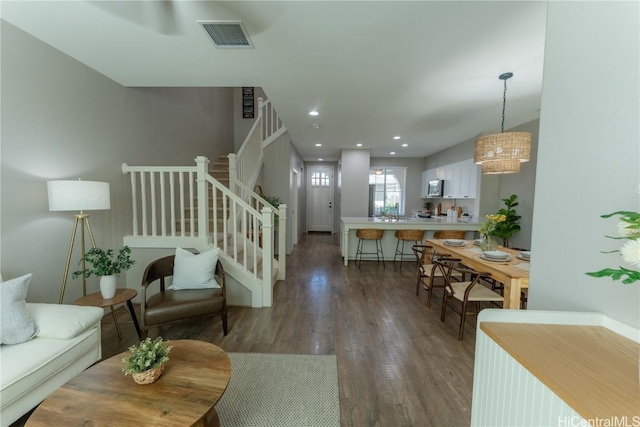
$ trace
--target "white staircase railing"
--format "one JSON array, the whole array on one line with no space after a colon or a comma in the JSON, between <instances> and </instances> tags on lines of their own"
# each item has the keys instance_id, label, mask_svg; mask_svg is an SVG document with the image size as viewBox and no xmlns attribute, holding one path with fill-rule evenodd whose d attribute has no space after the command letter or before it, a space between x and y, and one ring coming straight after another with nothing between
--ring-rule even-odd
<instances>
[{"instance_id":1,"label":"white staircase railing","mask_svg":"<svg viewBox=\"0 0 640 427\"><path fill-rule=\"evenodd\" d=\"M195 159L196 167L122 166L123 173L131 175L132 209L132 235L125 237L125 244L134 247L192 247L202 251L209 246L220 247L227 261L243 267L246 276L254 282L260 284L261 301L253 301L252 305L271 306L274 264L274 213L271 205L257 204L258 210L208 174L209 159L200 155ZM278 240L279 247L285 249L286 205L279 210L280 230ZM277 279L285 279L285 251L281 250ZM257 243L262 232L262 249ZM244 284L251 290L251 284Z\"/></svg>"},{"instance_id":2,"label":"white staircase railing","mask_svg":"<svg viewBox=\"0 0 640 427\"><path fill-rule=\"evenodd\" d=\"M229 176L230 188L234 189L234 182L240 182L250 189L254 187L263 162L263 152L264 148L287 131L273 106L269 100L264 101L262 98L258 98L258 116L241 147L236 154L229 154Z\"/></svg>"}]
</instances>

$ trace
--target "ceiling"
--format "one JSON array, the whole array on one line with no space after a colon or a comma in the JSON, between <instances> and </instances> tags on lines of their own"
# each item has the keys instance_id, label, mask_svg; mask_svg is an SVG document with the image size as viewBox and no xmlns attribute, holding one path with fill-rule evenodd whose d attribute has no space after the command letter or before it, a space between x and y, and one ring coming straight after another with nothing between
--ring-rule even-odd
<instances>
[{"instance_id":1,"label":"ceiling","mask_svg":"<svg viewBox=\"0 0 640 427\"><path fill-rule=\"evenodd\" d=\"M375 157L413 157L423 157L486 132L500 131L503 84L497 77L504 72L515 73L508 85L505 130L539 117L547 2L533 1L191 1L2 1L2 18L124 86L262 87L280 114L297 150L305 161L337 161L341 149L355 149L358 142ZM254 45L253 49L217 49L196 21L200 20L242 20ZM321 114L315 118L307 114L313 108Z\"/></svg>"}]
</instances>

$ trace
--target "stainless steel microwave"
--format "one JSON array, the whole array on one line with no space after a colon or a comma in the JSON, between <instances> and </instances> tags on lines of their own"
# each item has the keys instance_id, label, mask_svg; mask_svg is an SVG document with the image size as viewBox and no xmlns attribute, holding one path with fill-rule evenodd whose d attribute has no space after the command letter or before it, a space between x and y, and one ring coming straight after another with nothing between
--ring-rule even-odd
<instances>
[{"instance_id":1,"label":"stainless steel microwave","mask_svg":"<svg viewBox=\"0 0 640 427\"><path fill-rule=\"evenodd\" d=\"M428 191L427 193L428 197L442 197L443 193L443 188L444 180L430 180L428 183Z\"/></svg>"}]
</instances>

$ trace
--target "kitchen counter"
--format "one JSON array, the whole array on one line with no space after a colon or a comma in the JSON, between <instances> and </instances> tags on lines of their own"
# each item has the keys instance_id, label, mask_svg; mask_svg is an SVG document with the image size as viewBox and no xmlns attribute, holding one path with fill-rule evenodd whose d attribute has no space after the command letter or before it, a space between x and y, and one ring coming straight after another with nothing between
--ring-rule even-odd
<instances>
[{"instance_id":1,"label":"kitchen counter","mask_svg":"<svg viewBox=\"0 0 640 427\"><path fill-rule=\"evenodd\" d=\"M481 224L476 222L453 222L451 217L442 216L429 218L412 218L402 217L392 220L370 217L341 217L341 246L344 265L348 265L348 259L355 259L356 248L358 239L355 235L356 230L366 228L387 230L383 233L382 244L385 260L393 260L395 253L397 240L394 235L396 230L417 229L426 231L422 239L432 238L435 231L442 230L465 230L469 239L474 238L474 232L480 228ZM412 254L411 248L412 242L405 242L405 254ZM374 251L367 245L363 251L368 252ZM369 255L369 258L365 255L364 259L375 259L375 256Z\"/></svg>"}]
</instances>

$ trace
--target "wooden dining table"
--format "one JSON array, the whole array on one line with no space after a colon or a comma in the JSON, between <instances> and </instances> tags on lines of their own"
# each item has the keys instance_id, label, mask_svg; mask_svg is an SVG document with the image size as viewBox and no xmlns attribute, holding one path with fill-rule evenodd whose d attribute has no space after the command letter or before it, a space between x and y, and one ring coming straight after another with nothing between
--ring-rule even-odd
<instances>
[{"instance_id":1,"label":"wooden dining table","mask_svg":"<svg viewBox=\"0 0 640 427\"><path fill-rule=\"evenodd\" d=\"M529 261L517 258L520 251L499 246L498 250L509 253L510 257L510 261L501 261L497 262L485 260L480 257L482 253L479 246L475 245L473 240L467 241L461 246L456 246L448 245L444 243L446 239L427 239L426 244L432 246L437 252L451 255L452 257L460 259L462 263L475 270L491 274L491 277L504 285L504 299L503 308L508 309L520 309L521 290L527 288L529 284L529 270L528 272Z\"/></svg>"}]
</instances>

